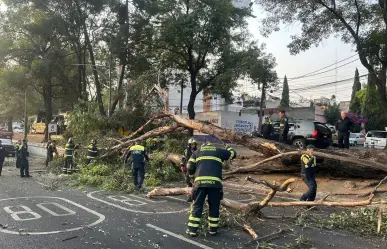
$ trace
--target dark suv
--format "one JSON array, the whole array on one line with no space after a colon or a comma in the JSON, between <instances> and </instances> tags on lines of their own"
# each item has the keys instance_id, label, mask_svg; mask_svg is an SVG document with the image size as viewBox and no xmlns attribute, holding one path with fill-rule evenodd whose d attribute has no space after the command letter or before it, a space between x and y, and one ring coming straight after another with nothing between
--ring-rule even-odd
<instances>
[{"instance_id":1,"label":"dark suv","mask_svg":"<svg viewBox=\"0 0 387 249\"><path fill-rule=\"evenodd\" d=\"M318 148L326 148L332 145L332 133L330 129L325 124L318 122L314 121L302 120L297 120L290 123L289 124L288 143L296 146L300 148L305 148L307 145L312 144ZM269 138L271 140L279 140L279 122L274 122L273 124L274 130Z\"/></svg>"}]
</instances>

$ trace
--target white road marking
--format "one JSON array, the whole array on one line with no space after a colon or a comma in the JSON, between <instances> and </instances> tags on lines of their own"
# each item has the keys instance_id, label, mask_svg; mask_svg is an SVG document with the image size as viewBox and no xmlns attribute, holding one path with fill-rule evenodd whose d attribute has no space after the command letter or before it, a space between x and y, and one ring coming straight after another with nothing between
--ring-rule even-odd
<instances>
[{"instance_id":1,"label":"white road marking","mask_svg":"<svg viewBox=\"0 0 387 249\"><path fill-rule=\"evenodd\" d=\"M187 201L176 197L170 196L165 196L165 198L176 200L187 203Z\"/></svg>"},{"instance_id":2,"label":"white road marking","mask_svg":"<svg viewBox=\"0 0 387 249\"><path fill-rule=\"evenodd\" d=\"M90 198L106 204L117 208L120 209L131 212L145 214L172 214L185 212L189 210L189 208L187 208L177 211L160 211L162 212L154 211L155 212L137 210L124 207L121 206L98 198L93 196L93 194L101 192L105 192L102 190L98 191L96 191L88 193L87 196Z\"/></svg>"},{"instance_id":3,"label":"white road marking","mask_svg":"<svg viewBox=\"0 0 387 249\"><path fill-rule=\"evenodd\" d=\"M125 196L108 196L109 199L116 201L118 201L127 205L132 206L140 206L147 205L147 203L137 200L132 199ZM123 199L119 199L116 197L119 197Z\"/></svg>"},{"instance_id":4,"label":"white road marking","mask_svg":"<svg viewBox=\"0 0 387 249\"><path fill-rule=\"evenodd\" d=\"M131 195L131 197L147 201L147 202L156 203L166 202L166 200L156 201L151 200L148 198L146 198L134 195L135 194L129 194L130 197Z\"/></svg>"},{"instance_id":5,"label":"white road marking","mask_svg":"<svg viewBox=\"0 0 387 249\"><path fill-rule=\"evenodd\" d=\"M31 235L43 235L60 233L74 231L80 230L86 227L91 227L96 225L104 221L106 217L103 215L95 211L81 205L70 200L63 198L58 197L40 196L37 196L33 197L20 197L4 199L0 199L0 202L3 201L21 199L26 199L43 198L54 199L58 199L71 204L80 208L88 212L93 214L98 217L98 220L88 225L79 227L61 230L45 232L26 232L26 234ZM13 231L5 229L0 229L0 232L11 234L20 235L20 231Z\"/></svg>"},{"instance_id":6,"label":"white road marking","mask_svg":"<svg viewBox=\"0 0 387 249\"><path fill-rule=\"evenodd\" d=\"M179 239L196 246L200 248L207 249L212 249L212 248L205 245L201 244L197 242L184 237L184 236L177 234L174 233L159 227L155 226L151 224L146 224L146 226L147 226L154 229Z\"/></svg>"},{"instance_id":7,"label":"white road marking","mask_svg":"<svg viewBox=\"0 0 387 249\"><path fill-rule=\"evenodd\" d=\"M75 215L76 213L76 212L72 210L57 203L51 202L49 203L40 203L36 205L36 206L50 214L54 216L60 217L61 216ZM46 204L50 204L58 207L63 210L67 212L68 213L60 214L59 214L51 210L44 206L44 205L48 205Z\"/></svg>"},{"instance_id":8,"label":"white road marking","mask_svg":"<svg viewBox=\"0 0 387 249\"><path fill-rule=\"evenodd\" d=\"M20 207L24 209L25 210L17 211L13 211L10 209L16 206L8 206L3 208L7 213L11 214L11 216L14 220L19 221L25 221L39 219L41 218L41 215L37 213L32 211L29 207L22 205L21 205L17 207ZM31 214L29 215L34 217L26 218L20 218L20 216L18 216L22 214Z\"/></svg>"}]
</instances>

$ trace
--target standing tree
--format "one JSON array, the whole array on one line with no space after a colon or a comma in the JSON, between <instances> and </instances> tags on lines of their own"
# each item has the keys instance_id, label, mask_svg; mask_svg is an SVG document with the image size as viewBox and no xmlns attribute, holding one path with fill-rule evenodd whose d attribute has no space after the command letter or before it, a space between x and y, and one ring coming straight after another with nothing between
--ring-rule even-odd
<instances>
[{"instance_id":1,"label":"standing tree","mask_svg":"<svg viewBox=\"0 0 387 249\"><path fill-rule=\"evenodd\" d=\"M285 107L289 107L290 100L289 95L289 88L288 81L286 75L285 75L283 84L283 88L281 100L280 105L281 108Z\"/></svg>"},{"instance_id":2,"label":"standing tree","mask_svg":"<svg viewBox=\"0 0 387 249\"><path fill-rule=\"evenodd\" d=\"M378 79L376 79L371 75L369 75L365 93L364 101L361 106L362 112L362 116L368 120L367 126L367 130L380 129L384 129L385 125L385 124L381 115L379 96L378 97L375 81Z\"/></svg>"},{"instance_id":3,"label":"standing tree","mask_svg":"<svg viewBox=\"0 0 387 249\"><path fill-rule=\"evenodd\" d=\"M361 90L361 86L359 74L358 70L356 67L354 82L352 89L351 101L350 106L350 112L353 113L360 114L361 112L361 105L360 101L357 97L357 92Z\"/></svg>"},{"instance_id":4,"label":"standing tree","mask_svg":"<svg viewBox=\"0 0 387 249\"><path fill-rule=\"evenodd\" d=\"M299 23L302 25L301 29L301 34L292 36L292 41L288 46L292 55L309 49L314 45L318 45L325 39L333 35L341 37L344 42L354 44L359 58L362 64L374 78L385 121L387 123L387 103L386 88L387 54L386 38L387 30L387 2L383 0L376 1L360 0L349 1L345 0L289 0L285 1L281 0L257 0L257 3L261 5L266 11L267 15L264 21L263 33L266 35L278 29L280 24L288 24ZM374 59L378 63L372 63Z\"/></svg>"}]
</instances>

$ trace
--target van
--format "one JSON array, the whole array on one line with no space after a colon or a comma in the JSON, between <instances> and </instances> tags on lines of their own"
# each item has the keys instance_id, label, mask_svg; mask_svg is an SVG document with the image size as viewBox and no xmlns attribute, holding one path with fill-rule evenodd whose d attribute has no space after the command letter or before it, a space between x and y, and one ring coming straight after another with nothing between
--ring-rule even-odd
<instances>
[{"instance_id":1,"label":"van","mask_svg":"<svg viewBox=\"0 0 387 249\"><path fill-rule=\"evenodd\" d=\"M367 147L373 148L382 149L386 148L387 142L387 131L383 131L373 130L374 131L369 131L366 135L364 146Z\"/></svg>"}]
</instances>

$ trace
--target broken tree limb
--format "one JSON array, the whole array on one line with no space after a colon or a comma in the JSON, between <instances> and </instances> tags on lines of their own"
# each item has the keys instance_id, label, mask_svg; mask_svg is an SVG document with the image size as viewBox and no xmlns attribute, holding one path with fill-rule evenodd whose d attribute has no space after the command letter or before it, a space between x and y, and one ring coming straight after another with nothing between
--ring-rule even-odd
<instances>
[{"instance_id":1,"label":"broken tree limb","mask_svg":"<svg viewBox=\"0 0 387 249\"><path fill-rule=\"evenodd\" d=\"M158 119L160 119L168 116L170 115L163 113L159 113L161 114L157 114L150 119L143 125L138 129L127 137L124 138L123 141L131 140L133 138L141 132L148 126L153 122Z\"/></svg>"}]
</instances>

